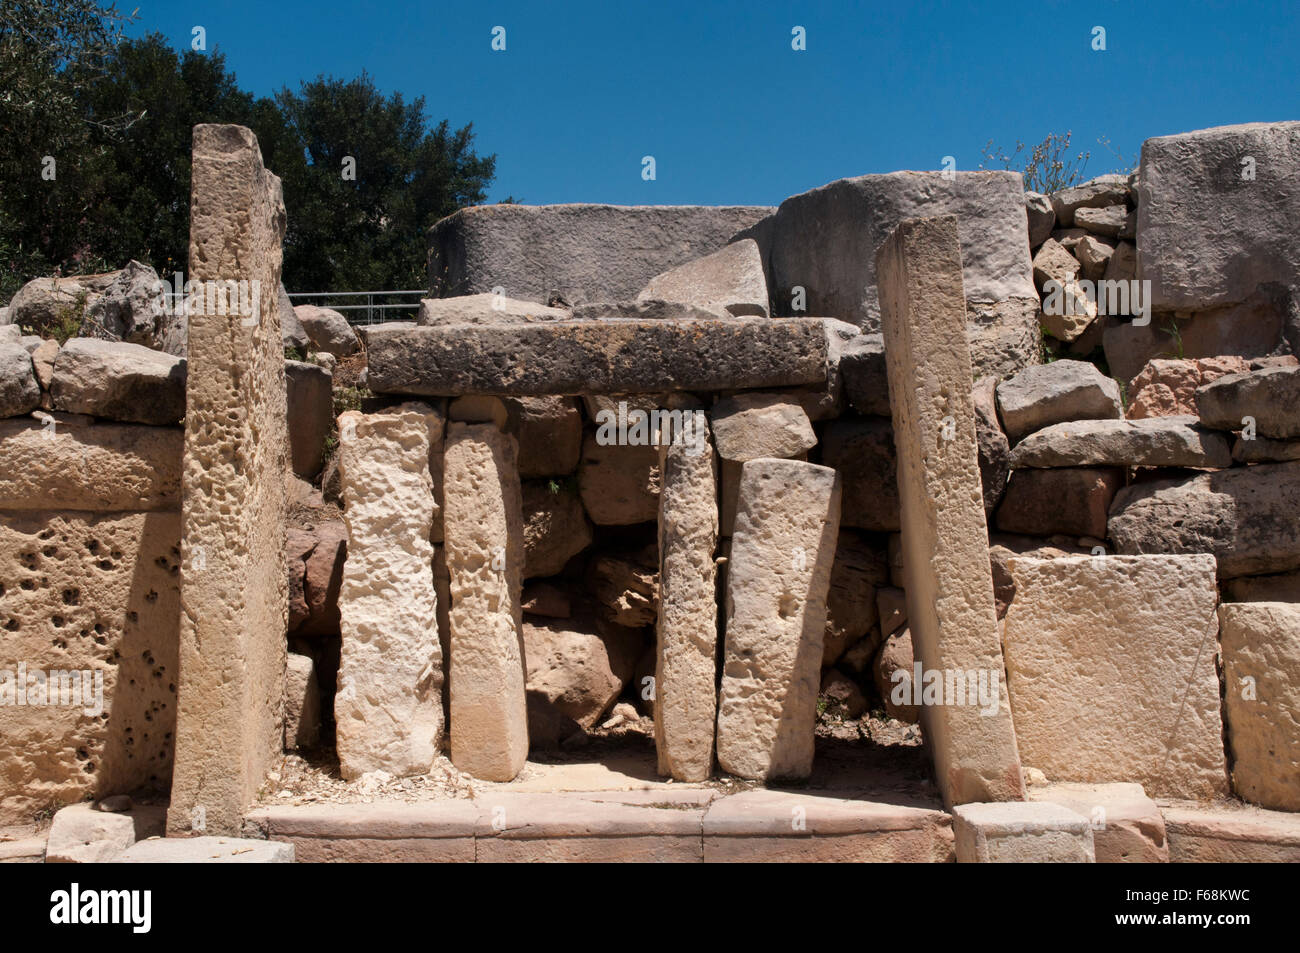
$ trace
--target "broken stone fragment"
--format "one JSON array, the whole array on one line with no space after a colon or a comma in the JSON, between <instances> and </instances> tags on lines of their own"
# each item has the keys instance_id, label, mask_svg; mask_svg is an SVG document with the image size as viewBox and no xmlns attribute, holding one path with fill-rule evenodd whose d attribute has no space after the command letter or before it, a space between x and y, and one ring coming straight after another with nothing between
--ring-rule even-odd
<instances>
[{"instance_id":1,"label":"broken stone fragment","mask_svg":"<svg viewBox=\"0 0 1300 953\"><path fill-rule=\"evenodd\" d=\"M1032 432L1059 422L1123 417L1118 382L1104 376L1093 364L1080 361L1063 360L1028 368L997 386L997 398L1002 422L1013 445Z\"/></svg>"},{"instance_id":2,"label":"broken stone fragment","mask_svg":"<svg viewBox=\"0 0 1300 953\"><path fill-rule=\"evenodd\" d=\"M710 415L719 455L726 460L741 462L762 457L795 458L815 446L817 440L807 415L799 404L779 394L743 393L716 401Z\"/></svg>"},{"instance_id":3,"label":"broken stone fragment","mask_svg":"<svg viewBox=\"0 0 1300 953\"><path fill-rule=\"evenodd\" d=\"M652 300L676 301L738 316L754 315L766 317L768 313L768 293L762 260L757 242L750 238L744 238L710 254L660 274L651 279L637 297L637 301Z\"/></svg>"}]
</instances>

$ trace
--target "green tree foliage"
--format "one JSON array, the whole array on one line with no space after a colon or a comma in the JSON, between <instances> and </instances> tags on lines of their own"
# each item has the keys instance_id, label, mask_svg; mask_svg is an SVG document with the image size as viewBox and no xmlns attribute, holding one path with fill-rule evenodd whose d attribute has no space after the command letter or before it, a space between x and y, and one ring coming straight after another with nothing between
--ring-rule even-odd
<instances>
[{"instance_id":1,"label":"green tree foliage","mask_svg":"<svg viewBox=\"0 0 1300 953\"><path fill-rule=\"evenodd\" d=\"M119 267L136 257L166 275L187 269L191 129L200 122L247 124L257 134L266 165L282 179L288 219L284 271L286 285L293 291L336 291L424 287L426 280L427 228L463 205L483 202L495 170L495 157L475 155L471 125L453 131L445 121L429 128L424 99L382 93L366 74L351 80L322 77L260 100L240 89L220 52L174 51L159 33L128 41L120 38L121 15L90 0L16 1L0 14L0 125L7 141L0 163L0 302L6 301L25 280L48 273L81 273ZM42 156L55 155L58 173L53 181L41 179ZM344 157L354 160L355 178L343 176Z\"/></svg>"}]
</instances>

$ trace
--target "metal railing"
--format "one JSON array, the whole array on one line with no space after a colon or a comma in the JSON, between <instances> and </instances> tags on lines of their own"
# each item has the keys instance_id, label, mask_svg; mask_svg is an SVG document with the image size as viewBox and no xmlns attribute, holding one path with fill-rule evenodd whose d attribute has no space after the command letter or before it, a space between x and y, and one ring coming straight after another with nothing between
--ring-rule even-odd
<instances>
[{"instance_id":1,"label":"metal railing","mask_svg":"<svg viewBox=\"0 0 1300 953\"><path fill-rule=\"evenodd\" d=\"M296 304L314 304L338 311L353 325L366 325L401 318L400 312L407 312L413 320L421 298L429 297L428 289L410 290L308 293L288 293L290 300ZM414 301L387 303L377 303L376 299L398 296L416 296ZM298 300L303 299L353 299L363 298L365 303L352 303L336 304L323 300Z\"/></svg>"}]
</instances>

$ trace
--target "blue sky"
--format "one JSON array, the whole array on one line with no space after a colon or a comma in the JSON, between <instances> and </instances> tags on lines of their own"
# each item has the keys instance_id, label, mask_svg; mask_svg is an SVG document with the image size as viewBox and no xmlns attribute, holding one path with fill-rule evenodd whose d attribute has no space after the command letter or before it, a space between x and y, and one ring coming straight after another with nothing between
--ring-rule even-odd
<instances>
[{"instance_id":1,"label":"blue sky","mask_svg":"<svg viewBox=\"0 0 1300 953\"><path fill-rule=\"evenodd\" d=\"M1079 0L1037 3L771 2L497 2L365 4L318 0L146 2L132 34L157 31L184 48L197 24L224 54L243 88L262 95L322 73L351 78L365 68L383 90L425 95L431 119L474 124L479 151L499 156L491 201L510 195L532 204L561 202L767 204L835 179L870 172L938 168L949 154L960 169L976 169L989 139L1007 149L1071 129L1074 147L1092 152L1088 175L1114 171L1121 161L1097 141L1101 137L1135 164L1143 138L1230 123L1300 118L1300 3ZM791 29L806 28L807 51L791 50ZM492 28L506 27L506 51L491 50ZM1091 50L1092 28L1106 27L1106 51ZM641 158L655 156L656 180L641 179Z\"/></svg>"}]
</instances>

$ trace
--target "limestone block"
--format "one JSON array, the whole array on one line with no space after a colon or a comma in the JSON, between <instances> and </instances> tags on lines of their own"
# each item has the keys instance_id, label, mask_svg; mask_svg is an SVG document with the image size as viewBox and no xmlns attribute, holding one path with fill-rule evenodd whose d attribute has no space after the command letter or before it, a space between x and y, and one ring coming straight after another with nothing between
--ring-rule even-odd
<instances>
[{"instance_id":1,"label":"limestone block","mask_svg":"<svg viewBox=\"0 0 1300 953\"><path fill-rule=\"evenodd\" d=\"M826 383L828 370L828 342L824 320L812 318L766 319L758 318L706 319L672 318L540 322L490 326L458 325L416 327L386 326L373 328L367 335L368 385L375 393L451 396L471 394L554 395L654 393L677 390L736 390Z\"/></svg>"},{"instance_id":2,"label":"limestone block","mask_svg":"<svg viewBox=\"0 0 1300 953\"><path fill-rule=\"evenodd\" d=\"M524 578L553 576L560 573L571 558L584 550L592 540L592 527L584 512L581 499L568 485L552 487L549 481L527 481L522 487L525 557Z\"/></svg>"},{"instance_id":3,"label":"limestone block","mask_svg":"<svg viewBox=\"0 0 1300 953\"><path fill-rule=\"evenodd\" d=\"M961 804L952 809L958 863L1095 863L1093 833L1086 818L1065 807L1045 802L995 802Z\"/></svg>"},{"instance_id":4,"label":"limestone block","mask_svg":"<svg viewBox=\"0 0 1300 953\"><path fill-rule=\"evenodd\" d=\"M1118 384L1100 373L1094 365L1079 361L1061 360L1027 369L997 386L998 404L1008 437L1014 443L1032 432L1057 423L1076 420L1118 418L1123 416Z\"/></svg>"},{"instance_id":5,"label":"limestone block","mask_svg":"<svg viewBox=\"0 0 1300 953\"><path fill-rule=\"evenodd\" d=\"M491 292L498 287L511 297L547 303L557 298L574 305L590 301L631 300L653 276L723 247L737 234L771 213L772 208L735 206L624 206L572 204L543 206L491 205L463 209L437 222L430 233L429 275L432 292L441 297Z\"/></svg>"},{"instance_id":6,"label":"limestone block","mask_svg":"<svg viewBox=\"0 0 1300 953\"><path fill-rule=\"evenodd\" d=\"M848 527L879 532L897 531L900 526L900 511L897 458L894 433L888 418L861 418L845 417L829 422L823 433L822 462L841 474L843 485L842 523Z\"/></svg>"},{"instance_id":7,"label":"limestone block","mask_svg":"<svg viewBox=\"0 0 1300 953\"><path fill-rule=\"evenodd\" d=\"M1029 435L1011 451L1012 468L1097 466L1144 467L1184 467L1213 468L1231 466L1231 450L1226 435L1201 427L1193 416L1162 416L1133 420L1083 420L1052 425Z\"/></svg>"},{"instance_id":8,"label":"limestone block","mask_svg":"<svg viewBox=\"0 0 1300 953\"><path fill-rule=\"evenodd\" d=\"M181 467L185 433L179 428L97 422L81 415L44 414L0 421L0 510L79 510L101 512L179 510L181 500Z\"/></svg>"},{"instance_id":9,"label":"limestone block","mask_svg":"<svg viewBox=\"0 0 1300 953\"><path fill-rule=\"evenodd\" d=\"M428 772L438 749L443 731L441 650L437 636L436 597L432 572L433 549L429 536L435 507L428 464L430 435L442 434L442 417L426 405L406 404L390 412L365 416L351 411L340 416L340 468L349 538L340 597L342 648L335 713L340 770L345 779L380 769L397 776Z\"/></svg>"},{"instance_id":10,"label":"limestone block","mask_svg":"<svg viewBox=\"0 0 1300 953\"><path fill-rule=\"evenodd\" d=\"M171 778L176 705L178 628L180 624L179 562L180 520L179 512L105 513L35 511L0 515L0 630L3 634L0 673L0 824L24 822L48 805L144 789L166 790ZM60 673L56 704L49 704L54 684L52 673Z\"/></svg>"},{"instance_id":11,"label":"limestone block","mask_svg":"<svg viewBox=\"0 0 1300 953\"><path fill-rule=\"evenodd\" d=\"M56 812L50 827L45 859L45 863L98 863L112 861L136 841L135 823L130 814L96 811L90 803L70 805Z\"/></svg>"},{"instance_id":12,"label":"limestone block","mask_svg":"<svg viewBox=\"0 0 1300 953\"><path fill-rule=\"evenodd\" d=\"M702 781L709 777L712 768L717 698L716 683L717 606L715 553L718 539L717 466L706 433L703 445L668 444L660 449L661 488L659 522L659 591L654 704L655 738L659 773L684 781Z\"/></svg>"},{"instance_id":13,"label":"limestone block","mask_svg":"<svg viewBox=\"0 0 1300 953\"><path fill-rule=\"evenodd\" d=\"M1031 800L1052 803L1068 809L1086 818L1092 830L1097 863L1169 863L1170 851L1163 817L1157 803L1147 796L1141 785L1125 782L1090 784L1057 782L1030 786L1028 792Z\"/></svg>"},{"instance_id":14,"label":"limestone block","mask_svg":"<svg viewBox=\"0 0 1300 953\"><path fill-rule=\"evenodd\" d=\"M512 781L526 761L528 750L525 653L522 638L521 588L524 563L522 508L515 439L489 424L452 423L448 429L445 456L445 508L446 560L450 578L450 756L457 768L483 780Z\"/></svg>"},{"instance_id":15,"label":"limestone block","mask_svg":"<svg viewBox=\"0 0 1300 953\"><path fill-rule=\"evenodd\" d=\"M1013 474L996 518L997 528L1003 532L1043 536L1064 535L1105 539L1109 508L1116 492L1124 483L1123 471L1116 468L1065 467L1052 469L1021 469Z\"/></svg>"},{"instance_id":16,"label":"limestone block","mask_svg":"<svg viewBox=\"0 0 1300 953\"><path fill-rule=\"evenodd\" d=\"M799 403L781 394L747 393L719 399L712 409L711 418L719 455L725 460L741 462L762 457L793 458L802 454L816 445L817 440L806 412Z\"/></svg>"},{"instance_id":17,"label":"limestone block","mask_svg":"<svg viewBox=\"0 0 1300 953\"><path fill-rule=\"evenodd\" d=\"M629 446L614 444L602 445L598 434L588 433L584 439L581 464L578 473L579 489L584 509L596 525L628 525L656 520L658 514L660 483L658 448L652 445Z\"/></svg>"},{"instance_id":18,"label":"limestone block","mask_svg":"<svg viewBox=\"0 0 1300 953\"><path fill-rule=\"evenodd\" d=\"M577 469L581 452L583 428L581 414L574 399L563 397L521 397L507 399L507 429L516 435L519 445L520 476L524 479L566 475Z\"/></svg>"},{"instance_id":19,"label":"limestone block","mask_svg":"<svg viewBox=\"0 0 1300 953\"><path fill-rule=\"evenodd\" d=\"M293 653L288 653L285 692L285 750L296 750L312 748L319 744L321 715L320 696L314 661L310 656Z\"/></svg>"},{"instance_id":20,"label":"limestone block","mask_svg":"<svg viewBox=\"0 0 1300 953\"><path fill-rule=\"evenodd\" d=\"M833 469L802 462L764 458L744 463L727 577L725 654L717 722L717 758L724 771L752 780L807 777L812 769L814 729L826 617L825 607L840 520L840 477Z\"/></svg>"},{"instance_id":21,"label":"limestone block","mask_svg":"<svg viewBox=\"0 0 1300 953\"><path fill-rule=\"evenodd\" d=\"M1300 604L1255 602L1226 604L1219 606L1225 684L1225 706L1228 745L1233 757L1232 778L1235 792L1246 801L1276 810L1300 811L1300 692Z\"/></svg>"},{"instance_id":22,"label":"limestone block","mask_svg":"<svg viewBox=\"0 0 1300 953\"><path fill-rule=\"evenodd\" d=\"M332 375L328 370L315 364L293 361L285 361L287 414L292 471L303 479L311 480L319 473L324 463L326 437L330 435L334 422Z\"/></svg>"},{"instance_id":23,"label":"limestone block","mask_svg":"<svg viewBox=\"0 0 1300 953\"><path fill-rule=\"evenodd\" d=\"M421 300L415 323L420 326L456 324L496 324L568 319L572 315L568 309L551 307L488 292L443 298L427 298Z\"/></svg>"},{"instance_id":24,"label":"limestone block","mask_svg":"<svg viewBox=\"0 0 1300 953\"><path fill-rule=\"evenodd\" d=\"M37 407L41 401L42 391L34 368L32 356L18 340L10 341L0 341L0 418L25 414Z\"/></svg>"},{"instance_id":25,"label":"limestone block","mask_svg":"<svg viewBox=\"0 0 1300 953\"><path fill-rule=\"evenodd\" d=\"M1011 558L1009 565L1017 591L1005 618L1004 637L1010 693L1023 758L1054 780L1087 782L1136 781L1156 797L1213 797L1228 793L1215 659L1218 622L1215 611L1218 596L1213 556L1075 556L1056 559Z\"/></svg>"},{"instance_id":26,"label":"limestone block","mask_svg":"<svg viewBox=\"0 0 1300 953\"><path fill-rule=\"evenodd\" d=\"M1300 461L1228 469L1189 477L1172 477L1135 484L1117 492L1107 527L1117 551L1123 554L1166 553L1214 553L1221 578L1266 573L1277 573L1300 568L1300 535L1295 532L1296 513L1300 511Z\"/></svg>"},{"instance_id":27,"label":"limestone block","mask_svg":"<svg viewBox=\"0 0 1300 953\"><path fill-rule=\"evenodd\" d=\"M282 712L288 602L285 540L286 474L289 467L283 343L278 308L285 212L279 180L264 168L256 138L249 129L231 125L197 125L193 132L190 274L196 281L245 282L253 314L192 313L189 317L185 428L182 524L182 611L175 768L167 831L236 834L243 814L283 749Z\"/></svg>"},{"instance_id":28,"label":"limestone block","mask_svg":"<svg viewBox=\"0 0 1300 953\"><path fill-rule=\"evenodd\" d=\"M1280 439L1300 438L1300 366L1264 367L1247 373L1223 376L1197 390L1195 398L1198 413L1203 425L1226 430L1241 430L1246 417L1253 417L1258 436Z\"/></svg>"},{"instance_id":29,"label":"limestone block","mask_svg":"<svg viewBox=\"0 0 1300 953\"><path fill-rule=\"evenodd\" d=\"M87 338L73 338L60 349L56 358L50 388L55 408L62 411L87 414L127 422L158 425L177 424L185 414L187 360L136 344Z\"/></svg>"},{"instance_id":30,"label":"limestone block","mask_svg":"<svg viewBox=\"0 0 1300 953\"><path fill-rule=\"evenodd\" d=\"M987 533L978 460L970 355L960 344L966 317L956 220L947 218L910 220L900 225L880 248L877 261L901 499L902 547L909 626L918 661L955 682L958 671L998 686L996 713L968 704L922 705L921 721L946 804L1023 798L1023 783L1009 706L1001 689L1003 664L988 553Z\"/></svg>"},{"instance_id":31,"label":"limestone block","mask_svg":"<svg viewBox=\"0 0 1300 953\"><path fill-rule=\"evenodd\" d=\"M1228 356L1219 358L1181 359L1151 359L1129 385L1126 416L1131 419L1176 415L1196 415L1195 395L1198 388L1228 374L1244 373L1250 369L1244 358ZM1234 425L1240 427L1240 418Z\"/></svg>"},{"instance_id":32,"label":"limestone block","mask_svg":"<svg viewBox=\"0 0 1300 953\"><path fill-rule=\"evenodd\" d=\"M137 842L118 857L115 862L155 864L166 863L295 863L295 853L293 845L276 841L228 837L193 837L189 838L153 838Z\"/></svg>"},{"instance_id":33,"label":"limestone block","mask_svg":"<svg viewBox=\"0 0 1300 953\"><path fill-rule=\"evenodd\" d=\"M768 293L762 257L757 242L751 238L744 238L701 258L685 263L653 277L637 296L637 301L660 300L684 303L726 312L735 316L768 316Z\"/></svg>"}]
</instances>

